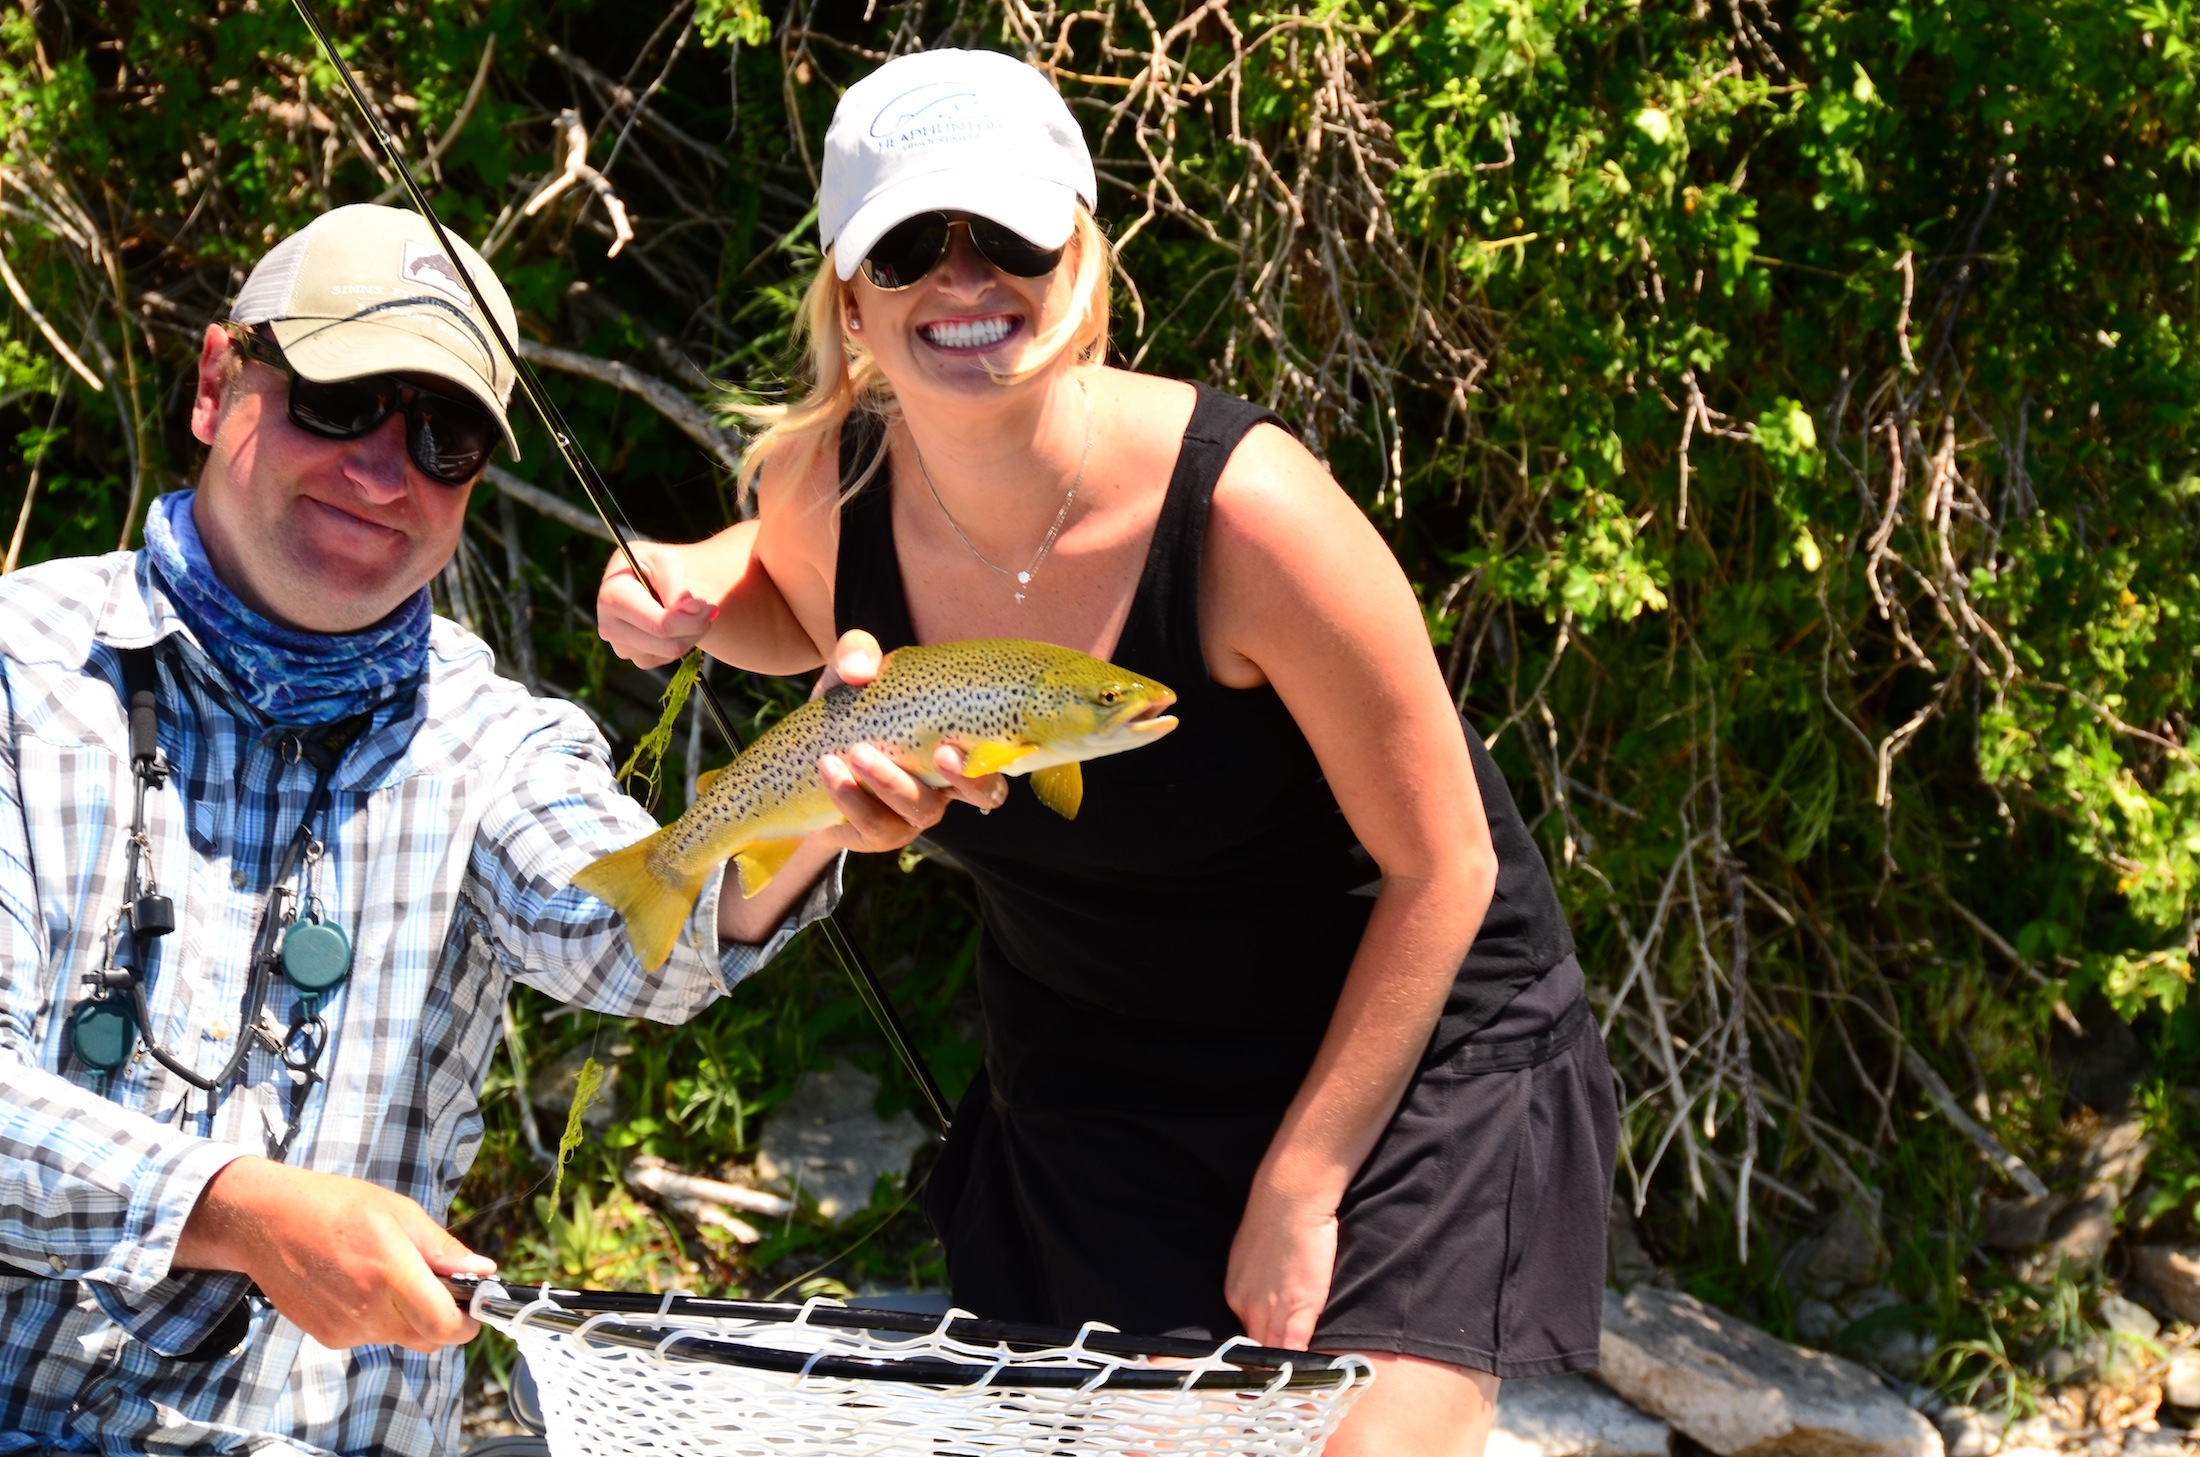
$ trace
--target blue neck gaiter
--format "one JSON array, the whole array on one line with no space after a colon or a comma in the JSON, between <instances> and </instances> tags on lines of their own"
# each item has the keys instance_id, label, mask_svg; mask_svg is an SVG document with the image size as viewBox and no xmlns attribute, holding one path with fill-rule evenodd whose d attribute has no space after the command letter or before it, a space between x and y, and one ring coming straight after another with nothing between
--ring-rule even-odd
<instances>
[{"instance_id":1,"label":"blue neck gaiter","mask_svg":"<svg viewBox=\"0 0 2200 1457\"><path fill-rule=\"evenodd\" d=\"M149 509L144 531L145 546L159 586L235 691L276 725L318 726L363 714L415 691L426 666L431 613L429 593L425 587L376 625L350 634L319 634L279 627L248 607L215 574L193 519L194 489L160 496Z\"/></svg>"}]
</instances>

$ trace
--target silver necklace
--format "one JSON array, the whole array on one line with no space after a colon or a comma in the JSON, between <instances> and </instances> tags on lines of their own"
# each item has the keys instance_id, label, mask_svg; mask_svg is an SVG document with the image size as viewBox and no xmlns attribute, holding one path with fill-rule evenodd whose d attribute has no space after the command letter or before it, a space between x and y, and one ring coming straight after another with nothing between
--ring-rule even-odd
<instances>
[{"instance_id":1,"label":"silver necklace","mask_svg":"<svg viewBox=\"0 0 2200 1457\"><path fill-rule=\"evenodd\" d=\"M1019 606L1025 601L1028 588L1035 574L1050 552L1064 525L1085 475L1092 443L1092 405L1088 388L1081 377L1073 375L1083 397L1085 416L1084 444L1079 466L1053 522L1028 565L1019 572L993 562L979 549L955 519L938 493L912 431L911 441L922 476L933 499L953 531L975 558L993 571L1017 581L1014 600Z\"/></svg>"}]
</instances>

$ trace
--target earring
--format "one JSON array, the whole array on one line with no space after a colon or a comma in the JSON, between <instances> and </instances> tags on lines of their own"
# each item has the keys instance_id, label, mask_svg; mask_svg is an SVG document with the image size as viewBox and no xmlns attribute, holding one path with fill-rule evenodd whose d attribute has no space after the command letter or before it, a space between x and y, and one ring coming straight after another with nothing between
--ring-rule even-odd
<instances>
[{"instance_id":1,"label":"earring","mask_svg":"<svg viewBox=\"0 0 2200 1457\"><path fill-rule=\"evenodd\" d=\"M850 313L847 319L847 327L852 332L860 332L862 328L860 316Z\"/></svg>"}]
</instances>

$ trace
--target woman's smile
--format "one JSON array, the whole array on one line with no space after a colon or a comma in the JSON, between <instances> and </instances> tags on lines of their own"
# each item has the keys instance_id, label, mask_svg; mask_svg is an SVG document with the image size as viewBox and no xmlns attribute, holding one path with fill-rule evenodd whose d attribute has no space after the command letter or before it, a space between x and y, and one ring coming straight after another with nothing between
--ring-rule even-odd
<instances>
[{"instance_id":1,"label":"woman's smile","mask_svg":"<svg viewBox=\"0 0 2200 1457\"><path fill-rule=\"evenodd\" d=\"M916 325L914 332L930 347L951 353L979 353L995 349L1012 337L1024 322L1020 314L996 314L938 320Z\"/></svg>"}]
</instances>

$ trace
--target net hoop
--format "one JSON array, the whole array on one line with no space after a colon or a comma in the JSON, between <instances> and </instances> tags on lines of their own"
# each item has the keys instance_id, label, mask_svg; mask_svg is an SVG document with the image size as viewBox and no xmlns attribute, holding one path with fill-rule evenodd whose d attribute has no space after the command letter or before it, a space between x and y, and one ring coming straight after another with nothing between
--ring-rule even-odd
<instances>
[{"instance_id":1,"label":"net hoop","mask_svg":"<svg viewBox=\"0 0 2200 1457\"><path fill-rule=\"evenodd\" d=\"M580 1342L653 1351L662 1359L691 1360L797 1375L980 1388L989 1380L968 1375L972 1365L1014 1371L1015 1386L1040 1390L1249 1391L1319 1390L1361 1384L1373 1378L1364 1358L1260 1347L1241 1335L1216 1346L1179 1338L1128 1336L1095 1321L1075 1332L981 1319L962 1309L937 1316L851 1307L819 1297L801 1304L543 1287L520 1301L496 1281L482 1281L468 1306L475 1318L509 1332L532 1326L569 1332ZM838 1354L826 1347L798 1348L743 1339L745 1326L794 1330L811 1326L878 1343L878 1354ZM931 1338L943 1348L933 1355L896 1354L889 1343L894 1336ZM1153 1359L1187 1363L1169 1366L1130 1364ZM652 1317L650 1324L622 1319L633 1314Z\"/></svg>"},{"instance_id":2,"label":"net hoop","mask_svg":"<svg viewBox=\"0 0 2200 1457\"><path fill-rule=\"evenodd\" d=\"M1071 1331L984 1320L957 1309L940 1316L850 1307L822 1300L791 1304L624 1292L528 1289L516 1293L484 1280L471 1290L470 1313L514 1337L533 1372L557 1457L624 1457L637 1453L1027 1453L1316 1454L1373 1373L1365 1358L1263 1348L1240 1336L1218 1346L1182 1339L1128 1336L1096 1322Z\"/></svg>"}]
</instances>

